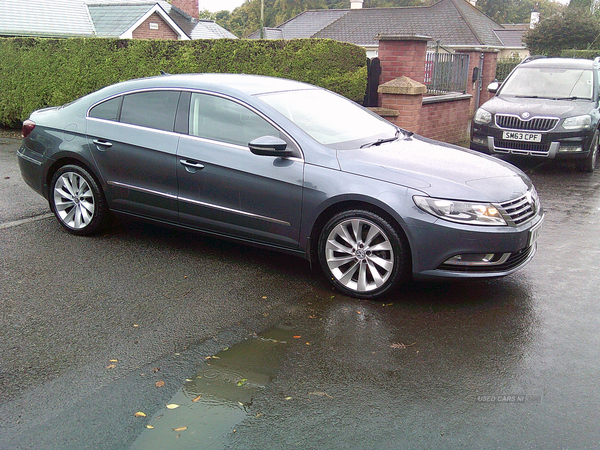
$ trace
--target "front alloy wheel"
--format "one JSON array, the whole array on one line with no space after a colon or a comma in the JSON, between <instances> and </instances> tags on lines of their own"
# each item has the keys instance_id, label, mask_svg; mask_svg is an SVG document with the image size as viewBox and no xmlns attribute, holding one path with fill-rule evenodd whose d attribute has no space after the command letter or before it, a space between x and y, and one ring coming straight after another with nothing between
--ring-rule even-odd
<instances>
[{"instance_id":1,"label":"front alloy wheel","mask_svg":"<svg viewBox=\"0 0 600 450\"><path fill-rule=\"evenodd\" d=\"M338 289L354 297L371 299L379 297L388 292L405 276L408 268L405 245L394 228L383 218L369 211L356 210L342 213L333 217L324 228L319 241L319 257L323 270L331 281Z\"/></svg>"},{"instance_id":2,"label":"front alloy wheel","mask_svg":"<svg viewBox=\"0 0 600 450\"><path fill-rule=\"evenodd\" d=\"M51 209L63 227L73 234L82 235L88 235L98 231L103 224L106 214L106 206L100 189L91 175L81 167L73 165L68 165L59 169L52 178L50 195L49 197Z\"/></svg>"}]
</instances>

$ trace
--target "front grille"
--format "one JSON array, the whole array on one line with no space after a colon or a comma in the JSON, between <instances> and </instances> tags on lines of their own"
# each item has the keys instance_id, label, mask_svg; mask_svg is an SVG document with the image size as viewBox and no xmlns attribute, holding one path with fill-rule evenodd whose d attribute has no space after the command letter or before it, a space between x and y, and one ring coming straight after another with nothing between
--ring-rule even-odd
<instances>
[{"instance_id":1,"label":"front grille","mask_svg":"<svg viewBox=\"0 0 600 450\"><path fill-rule=\"evenodd\" d=\"M500 212L510 226L517 226L533 218L536 213L538 200L537 195L534 190L532 193L528 193L516 199L501 203L497 206Z\"/></svg>"},{"instance_id":2,"label":"front grille","mask_svg":"<svg viewBox=\"0 0 600 450\"><path fill-rule=\"evenodd\" d=\"M497 114L495 119L497 126L504 129L534 131L550 131L556 126L559 120L558 118L546 117L534 117L527 120L523 120L518 116Z\"/></svg>"},{"instance_id":3,"label":"front grille","mask_svg":"<svg viewBox=\"0 0 600 450\"><path fill-rule=\"evenodd\" d=\"M502 152L503 149L508 150L514 153L518 153L518 151L531 152L535 152L547 154L549 153L551 143L545 143L523 142L518 141L498 140L494 140L494 146L497 151ZM516 150L517 152L513 152Z\"/></svg>"},{"instance_id":4,"label":"front grille","mask_svg":"<svg viewBox=\"0 0 600 450\"><path fill-rule=\"evenodd\" d=\"M535 245L513 253L511 255L507 260L507 261L500 265L488 266L458 266L443 264L438 268L441 270L446 270L456 272L487 273L493 273L510 271L520 266L523 262L527 260L535 248Z\"/></svg>"}]
</instances>

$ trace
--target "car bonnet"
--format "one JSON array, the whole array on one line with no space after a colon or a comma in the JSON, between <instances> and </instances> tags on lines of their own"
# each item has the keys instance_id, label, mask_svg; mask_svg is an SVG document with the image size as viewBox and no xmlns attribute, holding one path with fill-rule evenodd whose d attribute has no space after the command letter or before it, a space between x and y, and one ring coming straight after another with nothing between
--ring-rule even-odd
<instances>
[{"instance_id":1,"label":"car bonnet","mask_svg":"<svg viewBox=\"0 0 600 450\"><path fill-rule=\"evenodd\" d=\"M418 136L412 136L401 140L364 149L337 151L340 168L346 172L377 179L419 190L433 197L478 201L501 202L509 200L524 194L533 185L528 177L518 169L506 162L462 148L429 140Z\"/></svg>"}]
</instances>

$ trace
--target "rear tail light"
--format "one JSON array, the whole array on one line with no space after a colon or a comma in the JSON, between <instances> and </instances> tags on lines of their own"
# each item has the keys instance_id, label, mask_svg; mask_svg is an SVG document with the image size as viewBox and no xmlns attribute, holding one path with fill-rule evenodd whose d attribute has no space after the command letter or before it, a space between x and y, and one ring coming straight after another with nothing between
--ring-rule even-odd
<instances>
[{"instance_id":1,"label":"rear tail light","mask_svg":"<svg viewBox=\"0 0 600 450\"><path fill-rule=\"evenodd\" d=\"M31 133L34 129L36 125L34 121L27 119L29 120L27 120L23 122L22 131L22 136L23 138L27 138Z\"/></svg>"}]
</instances>

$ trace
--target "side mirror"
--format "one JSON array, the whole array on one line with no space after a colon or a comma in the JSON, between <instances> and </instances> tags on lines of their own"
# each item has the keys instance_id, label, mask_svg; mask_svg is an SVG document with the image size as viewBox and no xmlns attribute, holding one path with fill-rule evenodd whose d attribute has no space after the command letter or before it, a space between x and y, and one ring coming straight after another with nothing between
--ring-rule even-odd
<instances>
[{"instance_id":1,"label":"side mirror","mask_svg":"<svg viewBox=\"0 0 600 450\"><path fill-rule=\"evenodd\" d=\"M496 93L500 87L501 83L497 81L493 81L493 82L489 84L487 88L490 93Z\"/></svg>"},{"instance_id":2,"label":"side mirror","mask_svg":"<svg viewBox=\"0 0 600 450\"><path fill-rule=\"evenodd\" d=\"M293 156L293 151L287 149L287 143L283 140L279 138L271 136L262 136L251 141L248 145L249 148L253 154L264 156L284 157Z\"/></svg>"}]
</instances>

